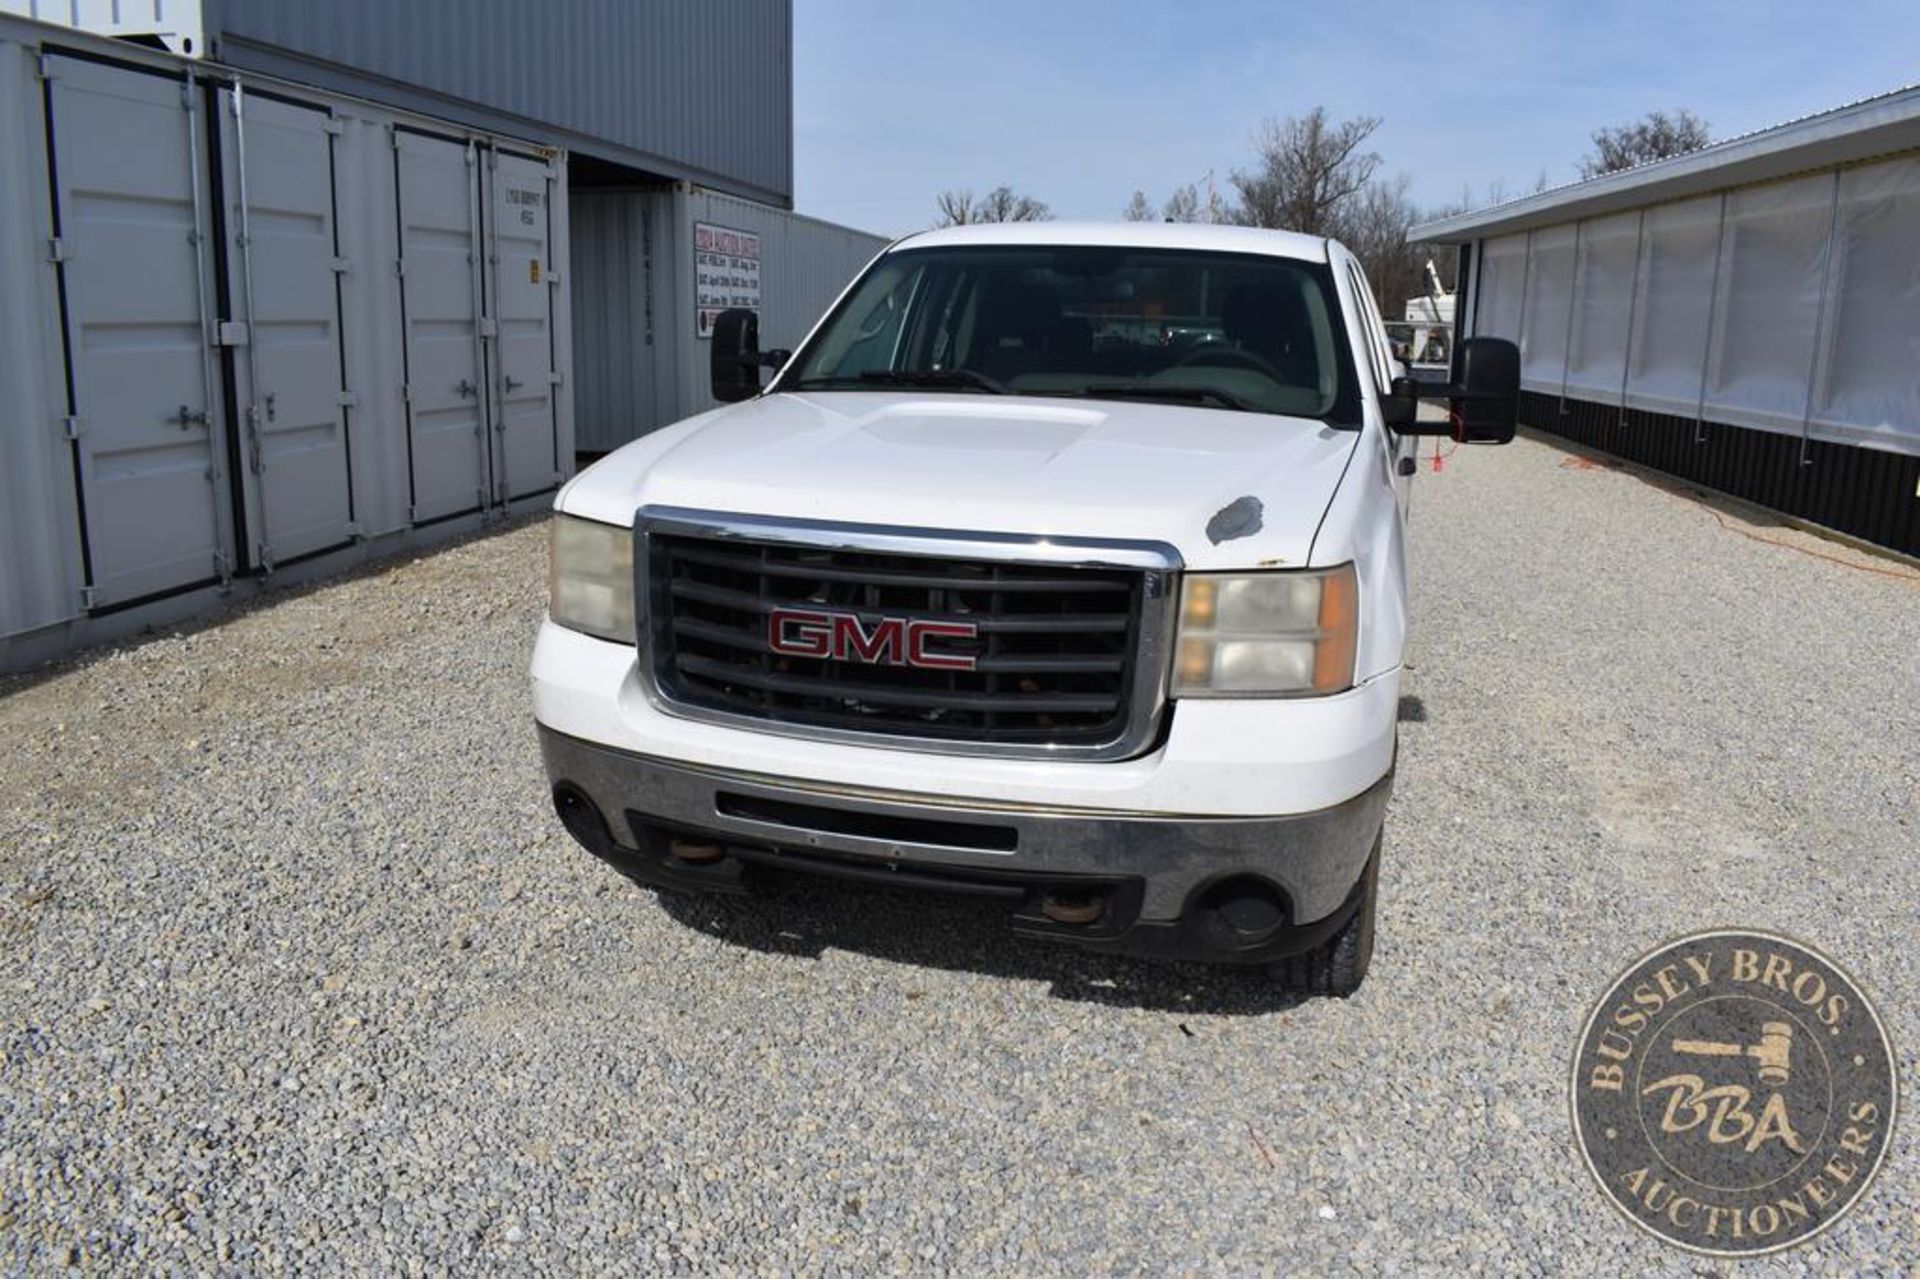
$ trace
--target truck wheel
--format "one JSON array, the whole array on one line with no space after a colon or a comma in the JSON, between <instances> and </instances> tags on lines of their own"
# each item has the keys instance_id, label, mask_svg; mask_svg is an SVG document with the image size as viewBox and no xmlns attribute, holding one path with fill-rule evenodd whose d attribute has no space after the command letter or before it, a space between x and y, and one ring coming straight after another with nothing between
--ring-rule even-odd
<instances>
[{"instance_id":1,"label":"truck wheel","mask_svg":"<svg viewBox=\"0 0 1920 1279\"><path fill-rule=\"evenodd\" d=\"M1362 875L1363 893L1358 908L1340 930L1316 949L1274 962L1269 971L1286 991L1304 996L1348 997L1357 991L1367 975L1374 943L1381 837L1377 835L1373 851Z\"/></svg>"}]
</instances>

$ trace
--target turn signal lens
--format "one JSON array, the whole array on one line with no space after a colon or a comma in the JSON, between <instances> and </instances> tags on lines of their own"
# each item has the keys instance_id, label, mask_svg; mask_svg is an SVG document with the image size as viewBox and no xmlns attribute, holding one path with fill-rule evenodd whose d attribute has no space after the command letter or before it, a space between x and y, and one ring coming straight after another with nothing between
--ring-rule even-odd
<instances>
[{"instance_id":1,"label":"turn signal lens","mask_svg":"<svg viewBox=\"0 0 1920 1279\"><path fill-rule=\"evenodd\" d=\"M549 614L554 623L605 639L627 644L637 643L632 556L633 531L628 528L557 514L551 524Z\"/></svg>"},{"instance_id":2,"label":"turn signal lens","mask_svg":"<svg viewBox=\"0 0 1920 1279\"><path fill-rule=\"evenodd\" d=\"M1357 646L1358 614L1357 576L1352 564L1331 569L1244 574L1190 574L1183 580L1181 617L1173 695L1179 697L1290 696L1331 694L1352 687Z\"/></svg>"}]
</instances>

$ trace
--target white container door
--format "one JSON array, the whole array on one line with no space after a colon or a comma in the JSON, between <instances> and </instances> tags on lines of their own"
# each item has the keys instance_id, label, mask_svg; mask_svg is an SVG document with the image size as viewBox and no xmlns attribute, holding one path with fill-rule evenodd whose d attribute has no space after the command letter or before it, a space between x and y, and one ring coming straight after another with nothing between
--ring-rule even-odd
<instances>
[{"instance_id":1,"label":"white container door","mask_svg":"<svg viewBox=\"0 0 1920 1279\"><path fill-rule=\"evenodd\" d=\"M55 56L49 60L57 223L54 256L59 263L75 442L89 571L89 606L98 608L219 579L231 564L225 514L225 429L215 395L208 341L211 285L204 258L206 210L196 98L181 79Z\"/></svg>"},{"instance_id":2,"label":"white container door","mask_svg":"<svg viewBox=\"0 0 1920 1279\"><path fill-rule=\"evenodd\" d=\"M490 153L488 217L489 311L494 338L490 388L493 396L495 498L502 503L554 488L561 478L555 400L556 370L552 300L554 279L551 246L552 171L547 162L496 149Z\"/></svg>"},{"instance_id":3,"label":"white container door","mask_svg":"<svg viewBox=\"0 0 1920 1279\"><path fill-rule=\"evenodd\" d=\"M481 339L481 288L477 153L470 145L398 129L394 134L400 239L400 289L405 346L413 518L416 524L473 511L486 505L489 482L485 425L487 408Z\"/></svg>"},{"instance_id":4,"label":"white container door","mask_svg":"<svg viewBox=\"0 0 1920 1279\"><path fill-rule=\"evenodd\" d=\"M255 561L264 567L345 543L353 534L348 425L342 373L336 240L330 115L325 110L223 89L221 99L230 314L244 322L244 345L233 351L246 463L242 478Z\"/></svg>"}]
</instances>

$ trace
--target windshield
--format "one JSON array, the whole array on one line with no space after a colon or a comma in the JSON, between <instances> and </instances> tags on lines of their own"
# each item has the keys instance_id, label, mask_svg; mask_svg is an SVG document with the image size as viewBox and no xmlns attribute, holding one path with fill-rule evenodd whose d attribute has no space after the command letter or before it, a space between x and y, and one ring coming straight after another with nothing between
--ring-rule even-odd
<instances>
[{"instance_id":1,"label":"windshield","mask_svg":"<svg viewBox=\"0 0 1920 1279\"><path fill-rule=\"evenodd\" d=\"M1326 265L1266 256L1182 250L1080 246L982 246L902 250L885 256L870 269L783 373L774 390L879 390L915 387L956 392L1154 400L1214 408L1315 418L1346 425L1359 421L1356 381L1341 331L1331 274Z\"/></svg>"}]
</instances>

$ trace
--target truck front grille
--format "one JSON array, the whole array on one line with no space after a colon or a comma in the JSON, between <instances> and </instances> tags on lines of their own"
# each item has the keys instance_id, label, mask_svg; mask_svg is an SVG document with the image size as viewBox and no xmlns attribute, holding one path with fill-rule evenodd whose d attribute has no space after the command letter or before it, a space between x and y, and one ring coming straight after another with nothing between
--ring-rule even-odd
<instances>
[{"instance_id":1,"label":"truck front grille","mask_svg":"<svg viewBox=\"0 0 1920 1279\"><path fill-rule=\"evenodd\" d=\"M880 736L996 746L1096 748L1127 740L1142 710L1157 718L1158 706L1138 707L1143 643L1147 596L1159 604L1167 594L1165 575L1134 567L1021 562L655 530L646 537L645 558L653 675L659 690L680 707L786 725ZM908 664L903 635L924 621L974 632L940 634L924 643L933 667ZM827 643L823 618L856 618L869 655ZM794 652L793 634L834 650L819 656ZM1157 703L1158 673L1146 684ZM784 628L795 615L804 619L791 634Z\"/></svg>"}]
</instances>

